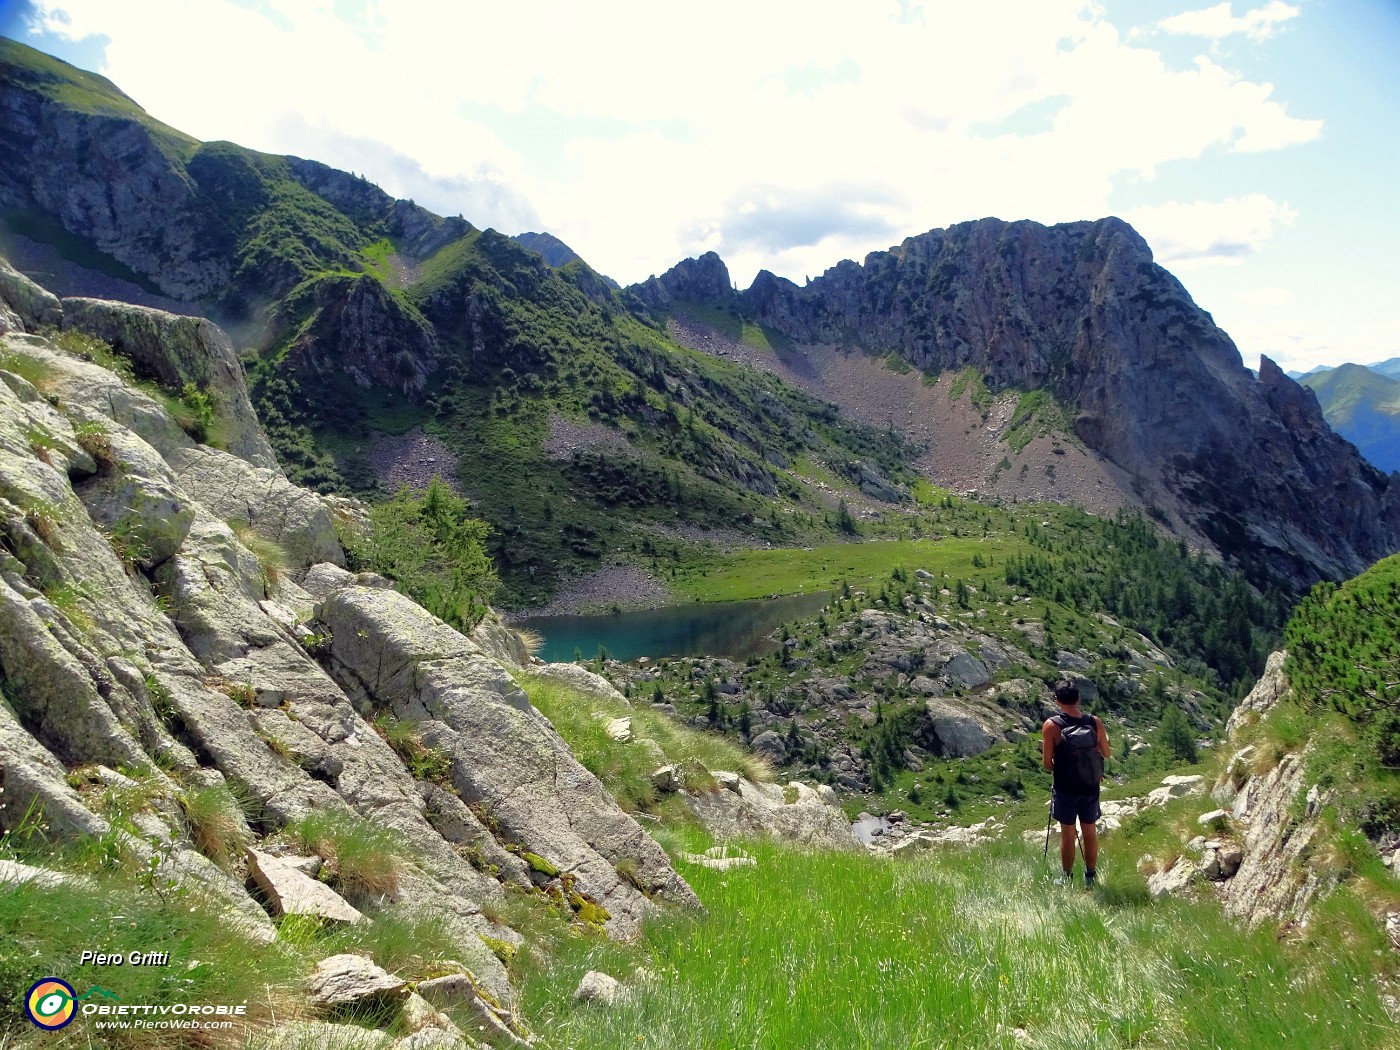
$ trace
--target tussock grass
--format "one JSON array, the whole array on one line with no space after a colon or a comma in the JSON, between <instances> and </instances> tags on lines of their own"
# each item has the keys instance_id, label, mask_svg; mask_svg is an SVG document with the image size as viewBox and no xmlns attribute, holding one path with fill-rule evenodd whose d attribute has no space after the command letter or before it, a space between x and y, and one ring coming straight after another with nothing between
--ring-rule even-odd
<instances>
[{"instance_id":1,"label":"tussock grass","mask_svg":"<svg viewBox=\"0 0 1400 1050\"><path fill-rule=\"evenodd\" d=\"M198 850L221 867L227 869L233 866L253 840L238 801L226 785L217 784L181 793L176 799L184 815L191 838Z\"/></svg>"},{"instance_id":2,"label":"tussock grass","mask_svg":"<svg viewBox=\"0 0 1400 1050\"><path fill-rule=\"evenodd\" d=\"M1055 887L1037 851L1009 841L978 850L935 852L904 862L854 853L810 853L772 842L745 843L759 866L720 873L681 862L680 867L709 910L707 917L673 917L649 924L636 951L590 942L566 943L552 966L526 971L523 1003L550 1047L602 1048L699 1046L841 1048L930 1047L1163 1047L1392 1046L1394 1033L1376 990L1375 977L1385 966L1370 940L1319 931L1319 944L1282 944L1269 931L1243 932L1209 903L1151 902L1127 855L1106 858L1100 891ZM567 998L585 970L598 967L625 979L639 966L659 976L651 982L633 977L634 995L611 1013L574 1006Z\"/></svg>"},{"instance_id":3,"label":"tussock grass","mask_svg":"<svg viewBox=\"0 0 1400 1050\"><path fill-rule=\"evenodd\" d=\"M377 826L353 814L317 811L287 826L285 833L304 848L315 852L326 864L329 881L338 888L352 893L391 894L397 889L398 881L409 865L410 847L396 832Z\"/></svg>"},{"instance_id":4,"label":"tussock grass","mask_svg":"<svg viewBox=\"0 0 1400 1050\"><path fill-rule=\"evenodd\" d=\"M74 429L77 444L92 457L100 470L111 470L117 466L117 461L108 430L104 424L97 420L88 420L75 424Z\"/></svg>"},{"instance_id":5,"label":"tussock grass","mask_svg":"<svg viewBox=\"0 0 1400 1050\"><path fill-rule=\"evenodd\" d=\"M399 719L385 712L374 719L373 726L376 731L399 757L415 778L444 783L450 782L452 762L450 755L442 749L429 746L423 742L416 723Z\"/></svg>"},{"instance_id":6,"label":"tussock grass","mask_svg":"<svg viewBox=\"0 0 1400 1050\"><path fill-rule=\"evenodd\" d=\"M678 766L686 789L705 790L713 787L710 770L732 770L754 780L772 780L772 769L761 759L720 736L681 726L659 711L583 694L545 678L525 675L519 680L534 706L550 719L582 765L597 776L626 810L655 811L663 802L649 776L659 765L652 751L636 742L641 739L653 739L665 755L666 763ZM614 740L606 733L608 719L630 717L634 741L625 744Z\"/></svg>"},{"instance_id":7,"label":"tussock grass","mask_svg":"<svg viewBox=\"0 0 1400 1050\"><path fill-rule=\"evenodd\" d=\"M267 583L274 584L280 580L287 567L287 556L285 550L276 542L259 535L249 524L238 522L229 522L230 526L239 542L251 553L258 562Z\"/></svg>"}]
</instances>

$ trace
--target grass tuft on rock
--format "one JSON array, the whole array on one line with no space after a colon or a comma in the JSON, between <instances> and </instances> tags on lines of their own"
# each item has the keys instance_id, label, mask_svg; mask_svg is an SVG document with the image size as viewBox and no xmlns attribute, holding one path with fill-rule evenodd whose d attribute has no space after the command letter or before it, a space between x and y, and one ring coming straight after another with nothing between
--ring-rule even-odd
<instances>
[{"instance_id":1,"label":"grass tuft on rock","mask_svg":"<svg viewBox=\"0 0 1400 1050\"><path fill-rule=\"evenodd\" d=\"M350 893L391 894L396 891L399 879L409 866L410 847L396 832L375 825L354 814L316 811L287 826L286 834L303 847L316 853L325 862L328 879L335 887Z\"/></svg>"},{"instance_id":2,"label":"grass tuft on rock","mask_svg":"<svg viewBox=\"0 0 1400 1050\"><path fill-rule=\"evenodd\" d=\"M177 801L186 820L191 838L198 850L215 863L227 870L233 866L253 840L253 836L244 818L240 804L225 784L215 784L210 786L191 790L177 795Z\"/></svg>"}]
</instances>

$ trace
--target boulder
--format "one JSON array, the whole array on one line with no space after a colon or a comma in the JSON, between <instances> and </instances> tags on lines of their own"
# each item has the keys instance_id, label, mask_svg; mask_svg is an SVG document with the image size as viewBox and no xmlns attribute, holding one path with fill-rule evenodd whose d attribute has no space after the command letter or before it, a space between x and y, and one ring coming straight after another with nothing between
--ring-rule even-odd
<instances>
[{"instance_id":1,"label":"boulder","mask_svg":"<svg viewBox=\"0 0 1400 1050\"><path fill-rule=\"evenodd\" d=\"M406 982L401 978L389 973L367 958L352 954L340 954L320 961L306 984L311 1005L323 1010L331 1010L363 1003L367 1000L372 1002L405 999L408 993Z\"/></svg>"},{"instance_id":2,"label":"boulder","mask_svg":"<svg viewBox=\"0 0 1400 1050\"><path fill-rule=\"evenodd\" d=\"M1197 874L1197 864L1183 855L1167 870L1156 872L1148 877L1148 890L1153 897L1179 893L1186 889Z\"/></svg>"},{"instance_id":3,"label":"boulder","mask_svg":"<svg viewBox=\"0 0 1400 1050\"><path fill-rule=\"evenodd\" d=\"M757 866L757 860L743 850L724 845L709 848L701 854L684 853L680 855L688 862L714 870L725 871L740 867Z\"/></svg>"},{"instance_id":4,"label":"boulder","mask_svg":"<svg viewBox=\"0 0 1400 1050\"><path fill-rule=\"evenodd\" d=\"M264 894L275 915L308 915L349 924L357 924L364 921L364 916L330 888L301 870L293 862L249 848L246 853L250 875Z\"/></svg>"},{"instance_id":5,"label":"boulder","mask_svg":"<svg viewBox=\"0 0 1400 1050\"><path fill-rule=\"evenodd\" d=\"M607 720L605 731L610 738L617 742L626 743L632 740L631 718L616 718Z\"/></svg>"},{"instance_id":6,"label":"boulder","mask_svg":"<svg viewBox=\"0 0 1400 1050\"><path fill-rule=\"evenodd\" d=\"M965 652L957 652L944 665L943 672L952 682L965 688L978 688L990 683L990 673L983 662Z\"/></svg>"},{"instance_id":7,"label":"boulder","mask_svg":"<svg viewBox=\"0 0 1400 1050\"><path fill-rule=\"evenodd\" d=\"M603 700L625 704L629 703L620 691L603 677L579 665L570 663L550 663L532 667L530 673L537 677L583 694Z\"/></svg>"},{"instance_id":8,"label":"boulder","mask_svg":"<svg viewBox=\"0 0 1400 1050\"><path fill-rule=\"evenodd\" d=\"M467 1007L471 1012L473 1021L488 1034L494 1043L516 1046L530 1045L517 1034L513 1015L497 1007L480 995L474 982L468 974L458 973L421 981L416 990L427 1002L440 1009Z\"/></svg>"},{"instance_id":9,"label":"boulder","mask_svg":"<svg viewBox=\"0 0 1400 1050\"><path fill-rule=\"evenodd\" d=\"M736 777L735 781L722 780L716 775L720 790L685 796L689 807L717 839L734 839L754 835L765 835L806 844L851 849L856 843L849 820L836 803L829 788L824 792L796 782L783 787L773 784L762 784Z\"/></svg>"},{"instance_id":10,"label":"boulder","mask_svg":"<svg viewBox=\"0 0 1400 1050\"><path fill-rule=\"evenodd\" d=\"M673 793L681 789L682 782L679 770L673 765L665 765L654 770L650 775L650 781L657 790L666 793Z\"/></svg>"},{"instance_id":11,"label":"boulder","mask_svg":"<svg viewBox=\"0 0 1400 1050\"><path fill-rule=\"evenodd\" d=\"M784 738L773 730L766 730L753 738L750 744L751 749L774 765L780 765L787 759L787 747Z\"/></svg>"},{"instance_id":12,"label":"boulder","mask_svg":"<svg viewBox=\"0 0 1400 1050\"><path fill-rule=\"evenodd\" d=\"M578 1002L595 1003L604 1006L612 1006L622 993L621 984L614 978L600 971L588 971L581 980L574 994L574 1000Z\"/></svg>"},{"instance_id":13,"label":"boulder","mask_svg":"<svg viewBox=\"0 0 1400 1050\"><path fill-rule=\"evenodd\" d=\"M933 732L944 754L955 757L965 757L977 755L989 749L1001 738L1000 722L1003 716L999 714L994 716L979 705L953 698L933 698L926 702L927 716Z\"/></svg>"}]
</instances>

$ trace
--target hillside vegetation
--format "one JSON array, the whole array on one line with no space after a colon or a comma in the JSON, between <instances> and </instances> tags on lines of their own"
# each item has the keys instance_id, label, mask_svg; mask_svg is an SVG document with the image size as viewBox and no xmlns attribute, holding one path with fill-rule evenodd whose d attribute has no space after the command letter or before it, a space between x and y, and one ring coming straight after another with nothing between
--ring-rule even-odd
<instances>
[{"instance_id":1,"label":"hillside vegetation","mask_svg":"<svg viewBox=\"0 0 1400 1050\"><path fill-rule=\"evenodd\" d=\"M1339 585L1321 584L1300 604L1288 626L1284 640L1288 650L1287 674L1296 691L1300 733L1310 729L1318 749L1312 767L1321 785L1338 790L1338 806L1345 824L1360 827L1371 839L1400 839L1400 631L1400 555L1383 560L1363 575Z\"/></svg>"}]
</instances>

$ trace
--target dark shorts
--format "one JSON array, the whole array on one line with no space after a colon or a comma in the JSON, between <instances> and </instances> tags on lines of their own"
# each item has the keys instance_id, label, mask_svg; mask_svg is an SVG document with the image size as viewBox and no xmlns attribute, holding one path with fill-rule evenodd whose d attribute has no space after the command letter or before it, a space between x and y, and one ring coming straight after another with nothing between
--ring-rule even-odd
<instances>
[{"instance_id":1,"label":"dark shorts","mask_svg":"<svg viewBox=\"0 0 1400 1050\"><path fill-rule=\"evenodd\" d=\"M1064 824L1074 824L1077 820L1082 824L1092 824L1097 822L1102 815L1098 790L1086 793L1075 793L1054 789L1052 793L1052 801L1051 814L1054 820Z\"/></svg>"}]
</instances>

